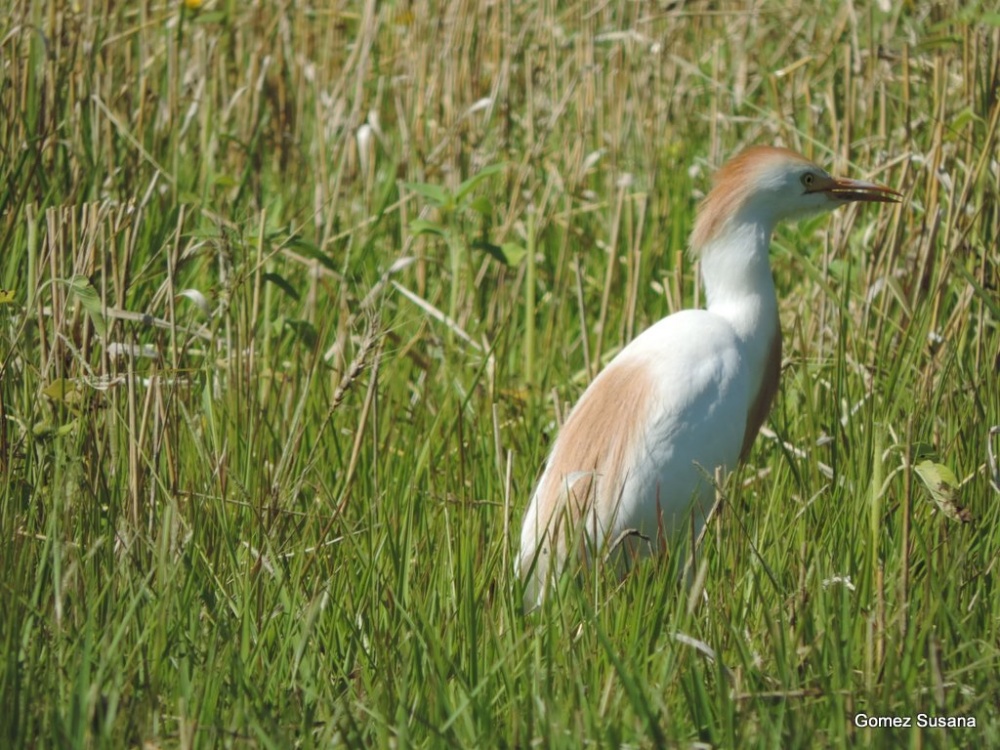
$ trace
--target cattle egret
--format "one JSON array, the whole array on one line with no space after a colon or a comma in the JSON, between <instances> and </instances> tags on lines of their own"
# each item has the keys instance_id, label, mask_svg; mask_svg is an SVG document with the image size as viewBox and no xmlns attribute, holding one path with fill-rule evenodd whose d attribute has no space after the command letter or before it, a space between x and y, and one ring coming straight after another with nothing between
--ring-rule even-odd
<instances>
[{"instance_id":1,"label":"cattle egret","mask_svg":"<svg viewBox=\"0 0 1000 750\"><path fill-rule=\"evenodd\" d=\"M699 208L690 240L691 255L699 260L708 309L678 311L659 321L628 344L595 378L569 415L556 440L525 516L521 533L520 574L525 583L525 608L538 606L551 577L561 572L567 560L567 536L578 531L584 559L628 537L623 546L640 555L669 541L671 534L693 516L700 526L715 496L711 479L717 468L728 472L747 455L775 395L779 380L782 348L778 306L768 255L771 233L777 221L834 209L850 202L898 202L900 194L886 186L835 177L791 150L774 147L750 147L724 165L715 177L714 186Z\"/></svg>"}]
</instances>

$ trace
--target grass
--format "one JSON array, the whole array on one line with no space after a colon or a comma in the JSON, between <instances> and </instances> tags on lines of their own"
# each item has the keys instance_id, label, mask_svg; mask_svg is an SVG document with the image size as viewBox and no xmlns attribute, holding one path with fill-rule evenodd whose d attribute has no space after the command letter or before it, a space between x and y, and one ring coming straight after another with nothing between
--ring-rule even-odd
<instances>
[{"instance_id":1,"label":"grass","mask_svg":"<svg viewBox=\"0 0 1000 750\"><path fill-rule=\"evenodd\" d=\"M736 4L364 2L335 9L277 2L45 3L15 0L0 26L0 530L2 743L12 747L617 746L945 747L1000 744L1000 598L994 588L1000 528L987 458L990 426L1000 423L1000 274L997 146L1000 21L986 3ZM565 586L537 613L525 618L512 565L521 514L560 419L605 359L656 318L701 300L684 243L711 170L746 143L786 143L841 173L872 177L906 191L903 206L853 209L779 230L772 253L786 343L782 392L747 465L724 485L725 509L710 526L689 584L676 558L641 566L620 582L598 572ZM925 443L959 479L958 500L974 517L964 525L935 510L910 458ZM976 728L917 728L919 714L975 718ZM859 728L856 714L912 718L913 728Z\"/></svg>"}]
</instances>

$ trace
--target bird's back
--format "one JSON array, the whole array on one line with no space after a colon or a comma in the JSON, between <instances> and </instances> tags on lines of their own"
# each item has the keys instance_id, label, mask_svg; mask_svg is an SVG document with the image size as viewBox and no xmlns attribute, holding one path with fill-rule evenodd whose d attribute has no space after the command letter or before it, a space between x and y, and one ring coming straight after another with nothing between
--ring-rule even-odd
<instances>
[{"instance_id":1,"label":"bird's back","mask_svg":"<svg viewBox=\"0 0 1000 750\"><path fill-rule=\"evenodd\" d=\"M717 466L734 467L740 454L751 390L739 341L726 320L706 310L686 310L663 319L636 338L596 378L570 414L554 446L525 517L521 541L520 573L527 579L526 602L530 607L539 600L554 557L559 567L566 561L566 534L583 533L584 551L601 549L628 529L637 531L659 547L692 512L702 518L713 495L710 478Z\"/></svg>"}]
</instances>

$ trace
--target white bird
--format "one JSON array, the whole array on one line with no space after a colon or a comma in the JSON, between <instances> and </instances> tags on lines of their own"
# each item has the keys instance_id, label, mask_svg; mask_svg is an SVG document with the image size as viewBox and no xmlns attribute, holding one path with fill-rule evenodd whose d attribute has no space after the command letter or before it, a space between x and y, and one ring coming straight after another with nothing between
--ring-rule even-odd
<instances>
[{"instance_id":1,"label":"white bird","mask_svg":"<svg viewBox=\"0 0 1000 750\"><path fill-rule=\"evenodd\" d=\"M661 547L693 514L700 526L715 497L711 479L717 469L732 470L748 453L778 388L782 347L778 305L768 255L771 233L777 221L836 208L850 202L897 202L900 193L879 184L835 178L799 154L781 147L750 147L724 165L715 177L713 188L700 205L690 240L691 255L699 260L708 309L683 310L661 319L628 344L597 376L574 407L558 435L523 521L519 566L525 585L525 608L530 610L540 603L550 580L563 570L568 559L567 536L573 539L585 561L635 531L651 543L638 546L633 535L622 546L639 555Z\"/></svg>"}]
</instances>

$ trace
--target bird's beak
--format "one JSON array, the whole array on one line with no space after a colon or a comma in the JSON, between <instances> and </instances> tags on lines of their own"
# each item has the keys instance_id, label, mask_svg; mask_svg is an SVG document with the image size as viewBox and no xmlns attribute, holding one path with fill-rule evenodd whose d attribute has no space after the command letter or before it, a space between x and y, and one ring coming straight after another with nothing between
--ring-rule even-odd
<instances>
[{"instance_id":1,"label":"bird's beak","mask_svg":"<svg viewBox=\"0 0 1000 750\"><path fill-rule=\"evenodd\" d=\"M836 178L832 177L815 186L811 192L818 192L826 194L831 200L844 201L893 203L900 202L902 195L898 192L886 186L874 183L844 178Z\"/></svg>"}]
</instances>

